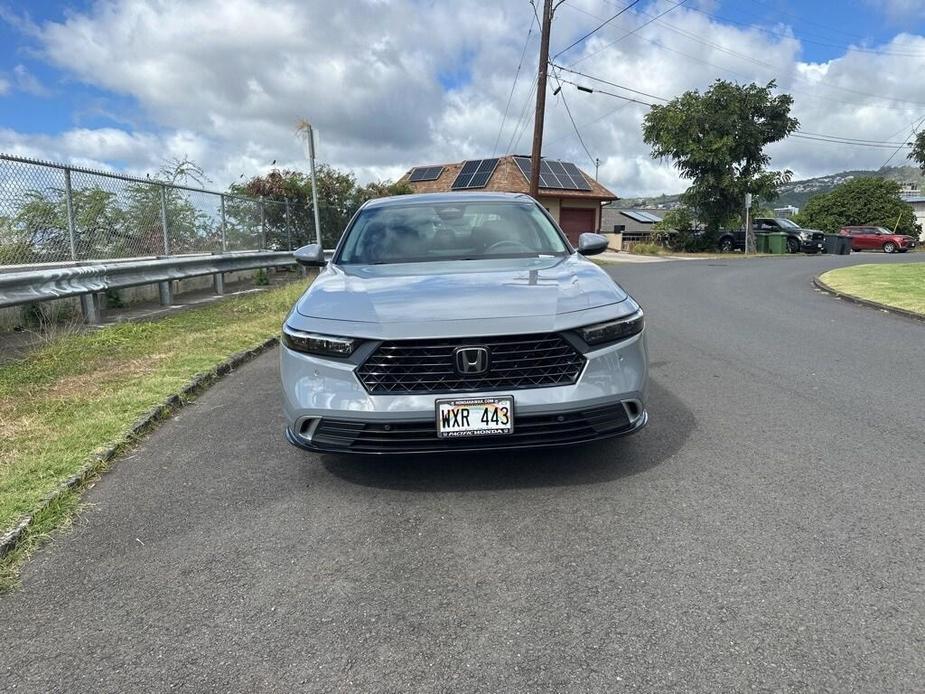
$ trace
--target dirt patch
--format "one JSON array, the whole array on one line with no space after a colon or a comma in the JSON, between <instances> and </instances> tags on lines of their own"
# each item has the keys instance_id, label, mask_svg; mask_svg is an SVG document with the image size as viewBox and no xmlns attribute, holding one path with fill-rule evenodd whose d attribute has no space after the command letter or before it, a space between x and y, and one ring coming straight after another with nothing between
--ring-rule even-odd
<instances>
[{"instance_id":1,"label":"dirt patch","mask_svg":"<svg viewBox=\"0 0 925 694\"><path fill-rule=\"evenodd\" d=\"M128 380L149 374L155 370L159 363L171 355L165 354L146 355L143 359L135 359L107 362L96 369L80 374L60 378L45 391L46 395L52 399L68 400L77 397L84 399L100 394L108 384L115 380Z\"/></svg>"}]
</instances>

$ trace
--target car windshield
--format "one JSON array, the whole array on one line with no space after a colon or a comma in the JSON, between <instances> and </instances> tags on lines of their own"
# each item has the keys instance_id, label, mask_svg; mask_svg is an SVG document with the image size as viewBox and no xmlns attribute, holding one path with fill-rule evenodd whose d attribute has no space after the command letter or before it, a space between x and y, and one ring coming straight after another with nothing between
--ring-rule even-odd
<instances>
[{"instance_id":1,"label":"car windshield","mask_svg":"<svg viewBox=\"0 0 925 694\"><path fill-rule=\"evenodd\" d=\"M342 264L378 264L497 258L532 257L543 255L566 255L569 251L560 233L535 203L528 202L497 202L420 204L422 203L392 204L364 209L349 228L337 261Z\"/></svg>"},{"instance_id":2,"label":"car windshield","mask_svg":"<svg viewBox=\"0 0 925 694\"><path fill-rule=\"evenodd\" d=\"M792 229L800 229L799 225L788 219L780 219L776 220L781 228Z\"/></svg>"}]
</instances>

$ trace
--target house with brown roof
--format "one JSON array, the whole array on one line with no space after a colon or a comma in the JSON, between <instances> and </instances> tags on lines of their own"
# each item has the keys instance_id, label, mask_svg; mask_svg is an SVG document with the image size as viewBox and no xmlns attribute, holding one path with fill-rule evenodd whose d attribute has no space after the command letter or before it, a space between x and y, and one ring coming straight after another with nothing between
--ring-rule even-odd
<instances>
[{"instance_id":1,"label":"house with brown roof","mask_svg":"<svg viewBox=\"0 0 925 694\"><path fill-rule=\"evenodd\" d=\"M601 230L601 205L616 200L617 196L579 169L571 162L542 159L538 200L551 214L572 242L576 244L579 233ZM414 167L399 180L406 183L417 193L426 193L480 190L494 192L528 193L531 168L530 156L507 155L502 157Z\"/></svg>"}]
</instances>

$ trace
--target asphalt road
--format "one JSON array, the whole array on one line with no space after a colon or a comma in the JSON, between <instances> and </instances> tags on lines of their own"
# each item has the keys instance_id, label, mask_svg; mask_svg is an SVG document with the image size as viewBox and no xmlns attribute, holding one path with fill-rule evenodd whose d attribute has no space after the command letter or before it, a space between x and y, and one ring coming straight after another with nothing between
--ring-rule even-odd
<instances>
[{"instance_id":1,"label":"asphalt road","mask_svg":"<svg viewBox=\"0 0 925 694\"><path fill-rule=\"evenodd\" d=\"M309 455L285 444L277 395L276 354L270 352L229 377L160 429L92 489L74 529L59 536L24 568L22 589L0 597L0 691L215 691L798 691L905 692L925 690L925 426L925 324L859 307L812 290L809 278L826 268L849 263L925 260L868 256L652 263L610 269L647 309L653 374L650 426L637 437L569 451L385 461Z\"/></svg>"}]
</instances>

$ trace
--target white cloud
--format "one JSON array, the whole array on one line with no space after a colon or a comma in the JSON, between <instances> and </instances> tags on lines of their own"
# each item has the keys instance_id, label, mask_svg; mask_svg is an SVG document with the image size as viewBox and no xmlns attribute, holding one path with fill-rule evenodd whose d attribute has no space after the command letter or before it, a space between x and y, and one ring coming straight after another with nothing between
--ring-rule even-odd
<instances>
[{"instance_id":1,"label":"white cloud","mask_svg":"<svg viewBox=\"0 0 925 694\"><path fill-rule=\"evenodd\" d=\"M399 175L410 165L490 155L497 138L500 152L530 148L530 121L513 137L520 113L533 114L529 93L537 62L535 27L501 137L498 130L533 10L521 0L475 3L364 2L275 0L113 0L40 26L20 21L20 28L31 35L44 59L76 80L134 99L149 128L73 129L56 136L31 136L0 130L0 150L12 147L51 157L118 163L134 170L151 170L167 157L187 155L203 164L218 185L266 170L274 158L281 165L304 166L304 153L294 131L299 118L309 117L321 133L320 156L331 164L352 169L361 180ZM804 130L885 141L925 112L925 81L910 78L925 71L925 38L901 33L881 49L904 56L853 51L821 65L802 62L800 41L718 23L703 14L680 8L609 47L604 46L675 3L664 0L630 11L559 60L578 61L574 69L657 96L672 97L687 89L704 88L717 78L765 83L773 78L796 98L794 110ZM545 154L572 160L591 173L594 166L577 142L562 102L566 98L592 155L601 159L600 180L622 195L673 192L685 187L669 163L653 161L639 131L645 107L565 85L561 94L548 100ZM773 146L774 166L791 168L799 178L846 168L877 167L889 152L878 148L846 147L795 139ZM593 0L575 0L558 8L552 41L554 53L598 23L592 16L609 11ZM622 90L573 75L569 80L617 93ZM773 29L788 36L787 26Z\"/></svg>"},{"instance_id":2,"label":"white cloud","mask_svg":"<svg viewBox=\"0 0 925 694\"><path fill-rule=\"evenodd\" d=\"M22 64L18 64L13 69L13 73L18 90L34 96L45 97L51 95L51 91L35 76Z\"/></svg>"},{"instance_id":3,"label":"white cloud","mask_svg":"<svg viewBox=\"0 0 925 694\"><path fill-rule=\"evenodd\" d=\"M878 9L885 10L888 16L895 21L908 20L925 17L925 4L920 0L867 0L867 3Z\"/></svg>"},{"instance_id":4,"label":"white cloud","mask_svg":"<svg viewBox=\"0 0 925 694\"><path fill-rule=\"evenodd\" d=\"M0 76L0 96L7 94L10 90L10 85L9 81Z\"/></svg>"}]
</instances>

